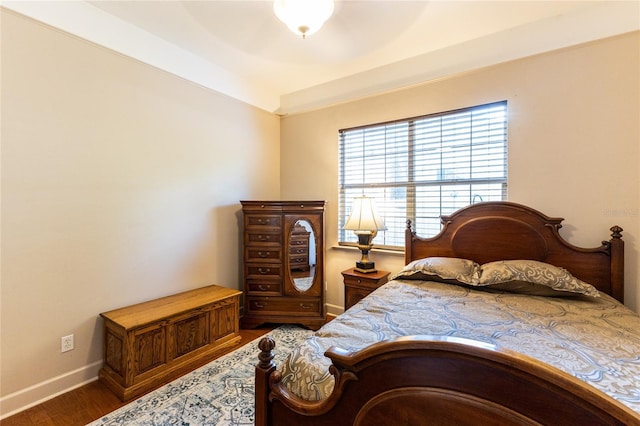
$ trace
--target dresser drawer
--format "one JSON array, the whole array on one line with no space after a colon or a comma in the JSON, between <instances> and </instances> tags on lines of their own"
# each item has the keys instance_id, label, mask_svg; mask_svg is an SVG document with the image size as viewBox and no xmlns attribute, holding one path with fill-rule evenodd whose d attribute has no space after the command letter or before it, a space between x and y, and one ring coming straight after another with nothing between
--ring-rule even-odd
<instances>
[{"instance_id":1,"label":"dresser drawer","mask_svg":"<svg viewBox=\"0 0 640 426\"><path fill-rule=\"evenodd\" d=\"M303 247L307 248L309 246L309 242L308 238L304 239L296 239L295 237L291 237L289 243L290 247Z\"/></svg>"},{"instance_id":2,"label":"dresser drawer","mask_svg":"<svg viewBox=\"0 0 640 426\"><path fill-rule=\"evenodd\" d=\"M282 297L273 298L265 297L248 297L247 300L248 313L258 313L266 315L289 315L293 314L302 316L309 315L318 315L321 311L321 302L317 299L288 298Z\"/></svg>"},{"instance_id":3,"label":"dresser drawer","mask_svg":"<svg viewBox=\"0 0 640 426\"><path fill-rule=\"evenodd\" d=\"M289 254L292 256L299 255L308 255L309 251L307 247L291 247L289 250Z\"/></svg>"},{"instance_id":4,"label":"dresser drawer","mask_svg":"<svg viewBox=\"0 0 640 426\"><path fill-rule=\"evenodd\" d=\"M296 266L303 266L308 267L309 265L309 260L308 256L303 255L299 255L301 256L290 257L289 263L291 268L293 269L295 265Z\"/></svg>"},{"instance_id":5,"label":"dresser drawer","mask_svg":"<svg viewBox=\"0 0 640 426\"><path fill-rule=\"evenodd\" d=\"M245 272L245 278L249 280L260 280L264 279L281 280L282 276L282 265L278 264L247 264Z\"/></svg>"},{"instance_id":6,"label":"dresser drawer","mask_svg":"<svg viewBox=\"0 0 640 426\"><path fill-rule=\"evenodd\" d=\"M255 230L250 230L245 233L245 245L264 245L277 246L281 245L281 234L278 232L265 231Z\"/></svg>"},{"instance_id":7,"label":"dresser drawer","mask_svg":"<svg viewBox=\"0 0 640 426\"><path fill-rule=\"evenodd\" d=\"M264 262L279 263L283 260L281 254L282 252L281 248L277 247L260 247L250 246L245 248L245 262Z\"/></svg>"},{"instance_id":8,"label":"dresser drawer","mask_svg":"<svg viewBox=\"0 0 640 426\"><path fill-rule=\"evenodd\" d=\"M265 227L276 228L280 229L282 226L282 216L278 215L264 215L252 214L245 216L245 225L247 229L258 227Z\"/></svg>"},{"instance_id":9,"label":"dresser drawer","mask_svg":"<svg viewBox=\"0 0 640 426\"><path fill-rule=\"evenodd\" d=\"M246 293L250 295L273 296L278 296L282 294L282 285L280 281L268 280L267 279L259 280L248 279L246 282Z\"/></svg>"}]
</instances>

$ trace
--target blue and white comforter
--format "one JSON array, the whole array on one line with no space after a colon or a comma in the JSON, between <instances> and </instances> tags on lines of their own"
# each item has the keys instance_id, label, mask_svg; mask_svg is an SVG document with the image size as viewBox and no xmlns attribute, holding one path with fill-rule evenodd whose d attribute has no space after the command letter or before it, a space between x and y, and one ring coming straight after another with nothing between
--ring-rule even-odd
<instances>
[{"instance_id":1,"label":"blue and white comforter","mask_svg":"<svg viewBox=\"0 0 640 426\"><path fill-rule=\"evenodd\" d=\"M331 361L322 354L333 345L352 351L358 350L377 342L407 335L436 335L461 337L485 342L531 356L567 372L603 391L640 413L640 316L605 294L598 298L583 297L565 298L534 296L501 292L481 291L454 285L425 281L394 280L384 285L340 316L325 325L293 352L279 368L283 376L283 382L297 395L309 400L319 400L327 397L333 389L335 379L327 372Z\"/></svg>"}]
</instances>

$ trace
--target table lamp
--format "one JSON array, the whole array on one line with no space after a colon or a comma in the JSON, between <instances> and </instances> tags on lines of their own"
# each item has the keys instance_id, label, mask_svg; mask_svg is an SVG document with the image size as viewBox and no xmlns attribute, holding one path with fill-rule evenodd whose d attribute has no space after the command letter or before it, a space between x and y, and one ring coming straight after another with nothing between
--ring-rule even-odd
<instances>
[{"instance_id":1,"label":"table lamp","mask_svg":"<svg viewBox=\"0 0 640 426\"><path fill-rule=\"evenodd\" d=\"M369 259L369 252L373 245L372 242L378 231L387 229L382 218L378 214L376 208L374 199L363 195L353 199L351 215L343 227L346 230L353 230L358 239L358 247L362 253L360 261L356 262L355 270L359 272L366 273L376 272L375 263Z\"/></svg>"}]
</instances>

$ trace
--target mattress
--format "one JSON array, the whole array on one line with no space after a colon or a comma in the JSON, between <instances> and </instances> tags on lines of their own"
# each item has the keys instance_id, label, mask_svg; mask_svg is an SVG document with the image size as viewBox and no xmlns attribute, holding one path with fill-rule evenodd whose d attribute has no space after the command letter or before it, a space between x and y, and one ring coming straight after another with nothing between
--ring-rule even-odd
<instances>
[{"instance_id":1,"label":"mattress","mask_svg":"<svg viewBox=\"0 0 640 426\"><path fill-rule=\"evenodd\" d=\"M431 335L460 337L488 343L533 357L558 368L598 388L637 412L640 412L640 316L604 293L597 298L585 296L565 297L550 297L481 290L439 282L397 279L385 284L338 317L325 325L290 354L286 361L278 367L283 377L282 382L295 394L307 400L325 399L333 389L334 381L328 370L331 361L323 355L329 347L336 346L349 351L356 351L377 342L410 335Z\"/></svg>"}]
</instances>

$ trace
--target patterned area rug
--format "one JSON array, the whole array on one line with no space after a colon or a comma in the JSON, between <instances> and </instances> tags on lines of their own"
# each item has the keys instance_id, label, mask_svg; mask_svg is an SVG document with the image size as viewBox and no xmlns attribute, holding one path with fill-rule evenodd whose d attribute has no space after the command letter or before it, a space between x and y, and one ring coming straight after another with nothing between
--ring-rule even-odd
<instances>
[{"instance_id":1,"label":"patterned area rug","mask_svg":"<svg viewBox=\"0 0 640 426\"><path fill-rule=\"evenodd\" d=\"M255 367L257 360L259 338L216 360L116 410L89 424L90 426L143 425L176 425L185 426L214 425L254 425L254 383ZM276 340L275 361L279 365L292 349L314 332L297 326L283 325L267 334Z\"/></svg>"}]
</instances>

